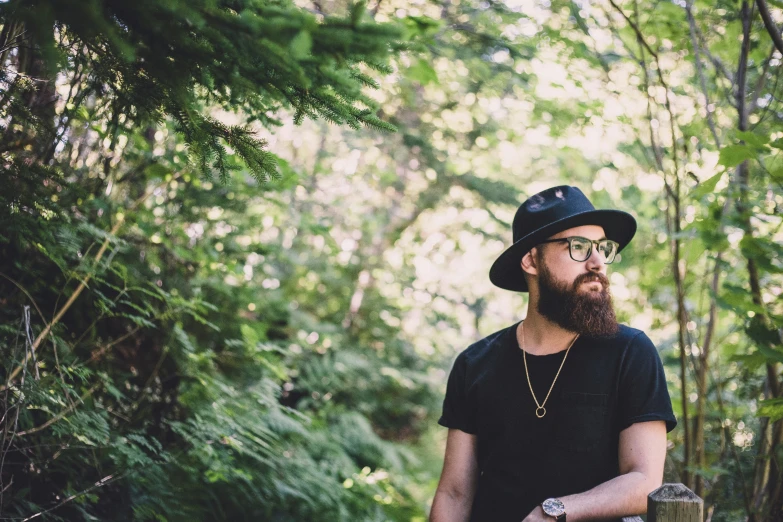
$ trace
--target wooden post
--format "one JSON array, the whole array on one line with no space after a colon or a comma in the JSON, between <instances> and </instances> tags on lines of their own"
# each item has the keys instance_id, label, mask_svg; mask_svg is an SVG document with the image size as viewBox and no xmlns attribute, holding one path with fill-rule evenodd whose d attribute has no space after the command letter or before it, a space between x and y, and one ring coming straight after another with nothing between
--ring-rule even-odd
<instances>
[{"instance_id":1,"label":"wooden post","mask_svg":"<svg viewBox=\"0 0 783 522\"><path fill-rule=\"evenodd\" d=\"M681 483L663 485L648 495L648 522L703 522L703 500Z\"/></svg>"}]
</instances>

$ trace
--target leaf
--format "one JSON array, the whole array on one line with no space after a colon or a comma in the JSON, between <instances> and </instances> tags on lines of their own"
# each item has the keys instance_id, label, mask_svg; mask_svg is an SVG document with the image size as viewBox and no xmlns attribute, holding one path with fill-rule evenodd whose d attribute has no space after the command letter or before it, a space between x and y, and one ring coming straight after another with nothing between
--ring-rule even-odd
<instances>
[{"instance_id":1,"label":"leaf","mask_svg":"<svg viewBox=\"0 0 783 522\"><path fill-rule=\"evenodd\" d=\"M81 434L75 434L74 437L79 441L89 446L95 446L96 444L91 440L85 436Z\"/></svg>"},{"instance_id":2,"label":"leaf","mask_svg":"<svg viewBox=\"0 0 783 522\"><path fill-rule=\"evenodd\" d=\"M163 178L172 171L171 169L159 163L155 163L145 168L144 172L151 178Z\"/></svg>"},{"instance_id":3,"label":"leaf","mask_svg":"<svg viewBox=\"0 0 783 522\"><path fill-rule=\"evenodd\" d=\"M700 182L697 187L694 188L689 195L691 198L699 200L708 194L714 192L715 188L723 175L723 171L711 177L706 180Z\"/></svg>"},{"instance_id":4,"label":"leaf","mask_svg":"<svg viewBox=\"0 0 783 522\"><path fill-rule=\"evenodd\" d=\"M279 380L284 381L288 379L288 373L286 368L282 365L272 361L269 358L259 355L258 360L266 367L274 373L274 374Z\"/></svg>"},{"instance_id":5,"label":"leaf","mask_svg":"<svg viewBox=\"0 0 783 522\"><path fill-rule=\"evenodd\" d=\"M117 399L118 401L124 399L124 394L118 389L109 382L108 381L103 383L108 393Z\"/></svg>"},{"instance_id":6,"label":"leaf","mask_svg":"<svg viewBox=\"0 0 783 522\"><path fill-rule=\"evenodd\" d=\"M758 345L757 348L760 353L765 357L768 362L779 362L783 363L783 352L763 345Z\"/></svg>"},{"instance_id":7,"label":"leaf","mask_svg":"<svg viewBox=\"0 0 783 522\"><path fill-rule=\"evenodd\" d=\"M310 54L312 47L312 38L309 32L310 31L302 30L292 39L289 46L292 56L296 59L301 59L305 58Z\"/></svg>"},{"instance_id":8,"label":"leaf","mask_svg":"<svg viewBox=\"0 0 783 522\"><path fill-rule=\"evenodd\" d=\"M407 69L407 75L410 79L419 83L422 85L426 85L432 83L437 84L439 83L437 74L432 66L423 59L418 59L412 66Z\"/></svg>"},{"instance_id":9,"label":"leaf","mask_svg":"<svg viewBox=\"0 0 783 522\"><path fill-rule=\"evenodd\" d=\"M765 149L770 140L768 136L760 136L752 132L748 131L738 131L737 136L747 144L761 149Z\"/></svg>"},{"instance_id":10,"label":"leaf","mask_svg":"<svg viewBox=\"0 0 783 522\"><path fill-rule=\"evenodd\" d=\"M723 284L723 291L720 295L716 296L716 302L720 308L732 311L739 315L746 315L747 311L752 311L757 314L764 314L766 309L752 302L749 291L747 289L731 284Z\"/></svg>"},{"instance_id":11,"label":"leaf","mask_svg":"<svg viewBox=\"0 0 783 522\"><path fill-rule=\"evenodd\" d=\"M746 145L730 145L721 149L719 155L719 164L728 167L733 167L747 160L756 158L758 154L756 150Z\"/></svg>"},{"instance_id":12,"label":"leaf","mask_svg":"<svg viewBox=\"0 0 783 522\"><path fill-rule=\"evenodd\" d=\"M254 349L258 345L260 341L259 337L256 331L247 324L243 324L239 327L247 347L250 349Z\"/></svg>"},{"instance_id":13,"label":"leaf","mask_svg":"<svg viewBox=\"0 0 783 522\"><path fill-rule=\"evenodd\" d=\"M743 365L745 369L751 372L757 371L760 368L767 363L767 358L762 355L758 350L750 354L735 354L729 357L729 361L737 362Z\"/></svg>"},{"instance_id":14,"label":"leaf","mask_svg":"<svg viewBox=\"0 0 783 522\"><path fill-rule=\"evenodd\" d=\"M420 45L432 42L434 37L443 25L441 21L425 16L413 16L409 15L400 21L405 29L404 35L404 39L416 43Z\"/></svg>"},{"instance_id":15,"label":"leaf","mask_svg":"<svg viewBox=\"0 0 783 522\"><path fill-rule=\"evenodd\" d=\"M759 407L756 417L769 417L771 422L775 422L778 420L783 419L783 398L775 398L773 399L764 400L759 402Z\"/></svg>"},{"instance_id":16,"label":"leaf","mask_svg":"<svg viewBox=\"0 0 783 522\"><path fill-rule=\"evenodd\" d=\"M740 248L742 253L746 258L753 259L761 269L767 272L775 274L783 273L783 266L774 263L779 261L783 255L783 246L775 242L763 237L756 237L749 235L745 235L740 242Z\"/></svg>"},{"instance_id":17,"label":"leaf","mask_svg":"<svg viewBox=\"0 0 783 522\"><path fill-rule=\"evenodd\" d=\"M74 112L72 116L73 119L77 119L83 122L91 121L90 115L86 107L80 105Z\"/></svg>"},{"instance_id":18,"label":"leaf","mask_svg":"<svg viewBox=\"0 0 783 522\"><path fill-rule=\"evenodd\" d=\"M366 11L366 1L360 1L353 4L350 9L350 17L352 24L354 27L359 24Z\"/></svg>"}]
</instances>

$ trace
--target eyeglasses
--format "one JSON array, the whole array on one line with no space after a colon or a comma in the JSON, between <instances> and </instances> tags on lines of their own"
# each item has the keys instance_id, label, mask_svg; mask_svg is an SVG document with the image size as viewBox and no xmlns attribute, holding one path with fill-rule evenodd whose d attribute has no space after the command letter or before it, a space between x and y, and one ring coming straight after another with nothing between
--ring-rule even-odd
<instances>
[{"instance_id":1,"label":"eyeglasses","mask_svg":"<svg viewBox=\"0 0 783 522\"><path fill-rule=\"evenodd\" d=\"M583 262L591 257L593 244L597 245L597 250L602 256L606 264L611 264L615 258L620 245L616 242L608 239L596 240L591 240L587 238L576 236L571 237L547 240L540 242L539 244L559 242L569 242L569 252L570 256L574 261Z\"/></svg>"}]
</instances>

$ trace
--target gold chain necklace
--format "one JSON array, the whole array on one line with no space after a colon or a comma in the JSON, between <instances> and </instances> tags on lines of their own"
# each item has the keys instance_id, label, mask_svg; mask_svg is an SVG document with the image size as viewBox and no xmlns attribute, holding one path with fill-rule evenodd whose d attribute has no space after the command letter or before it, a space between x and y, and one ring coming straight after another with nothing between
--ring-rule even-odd
<instances>
[{"instance_id":1,"label":"gold chain necklace","mask_svg":"<svg viewBox=\"0 0 783 522\"><path fill-rule=\"evenodd\" d=\"M539 404L532 387L531 381L530 381L526 359L526 353L524 347L524 322L522 322L520 326L521 347L523 352L523 358L527 382L532 396L537 407L535 413L538 418L543 418L547 412L544 406L548 399L567 357L570 350L575 341L579 336L579 334L576 335L567 348L565 355L551 386L543 402Z\"/></svg>"}]
</instances>

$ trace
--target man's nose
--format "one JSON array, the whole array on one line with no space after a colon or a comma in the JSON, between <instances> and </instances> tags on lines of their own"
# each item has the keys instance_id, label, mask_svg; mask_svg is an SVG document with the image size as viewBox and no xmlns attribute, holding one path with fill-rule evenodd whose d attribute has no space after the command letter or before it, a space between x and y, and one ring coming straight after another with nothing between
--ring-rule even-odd
<instances>
[{"instance_id":1,"label":"man's nose","mask_svg":"<svg viewBox=\"0 0 783 522\"><path fill-rule=\"evenodd\" d=\"M594 271L603 272L606 265L605 261L602 255L598 252L598 248L594 244L590 255L586 262L588 270Z\"/></svg>"}]
</instances>

